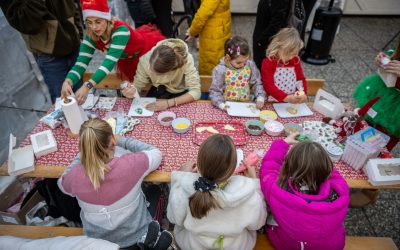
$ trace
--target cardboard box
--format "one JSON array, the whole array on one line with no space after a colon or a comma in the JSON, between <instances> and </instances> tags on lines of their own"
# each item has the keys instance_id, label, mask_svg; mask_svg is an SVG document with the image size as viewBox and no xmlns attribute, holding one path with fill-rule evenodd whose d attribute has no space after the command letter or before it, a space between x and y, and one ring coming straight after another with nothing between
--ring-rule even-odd
<instances>
[{"instance_id":1,"label":"cardboard box","mask_svg":"<svg viewBox=\"0 0 400 250\"><path fill-rule=\"evenodd\" d=\"M11 133L10 136L9 148L8 167L8 171L9 175L14 176L29 172L34 170L34 160L33 149L31 145L23 147L24 148L13 149L16 145L16 139Z\"/></svg>"},{"instance_id":2,"label":"cardboard box","mask_svg":"<svg viewBox=\"0 0 400 250\"><path fill-rule=\"evenodd\" d=\"M47 130L31 135L30 137L33 148L33 151L36 157L40 157L56 151L57 151L57 144L55 139L51 130Z\"/></svg>"},{"instance_id":3,"label":"cardboard box","mask_svg":"<svg viewBox=\"0 0 400 250\"><path fill-rule=\"evenodd\" d=\"M23 207L21 207L20 211L14 214L13 213L5 212L8 207L12 206L15 201L19 198L22 193L22 184L17 181L18 184L13 184L2 194L0 196L6 197L6 202L1 201L0 208L0 224L19 224L26 225L26 220L25 215L37 204L41 201L45 199L36 191L29 200L25 203Z\"/></svg>"}]
</instances>

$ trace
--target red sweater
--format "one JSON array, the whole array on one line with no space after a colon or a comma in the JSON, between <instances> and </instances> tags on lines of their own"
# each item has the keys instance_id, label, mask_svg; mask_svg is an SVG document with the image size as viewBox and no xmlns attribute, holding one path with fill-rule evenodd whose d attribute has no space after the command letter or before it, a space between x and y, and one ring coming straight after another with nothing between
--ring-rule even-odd
<instances>
[{"instance_id":1,"label":"red sweater","mask_svg":"<svg viewBox=\"0 0 400 250\"><path fill-rule=\"evenodd\" d=\"M296 81L301 80L303 84L303 88L305 93L307 94L307 85L300 62L300 57L296 56L289 61L286 65L283 65L275 59L265 58L262 63L261 74L264 87L268 95L274 97L277 101L282 102L289 95L295 93L287 93L282 90L276 86L275 82L274 75L278 68L287 68L294 67L296 77Z\"/></svg>"}]
</instances>

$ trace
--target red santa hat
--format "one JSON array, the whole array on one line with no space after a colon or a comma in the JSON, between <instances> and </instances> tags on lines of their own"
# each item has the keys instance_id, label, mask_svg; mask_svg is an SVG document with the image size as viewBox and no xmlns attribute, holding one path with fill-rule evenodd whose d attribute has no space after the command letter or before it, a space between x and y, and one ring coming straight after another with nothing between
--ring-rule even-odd
<instances>
[{"instance_id":1,"label":"red santa hat","mask_svg":"<svg viewBox=\"0 0 400 250\"><path fill-rule=\"evenodd\" d=\"M354 111L357 113L358 113L358 115L362 117L363 116L367 113L372 106L380 99L379 95L378 97L376 97L367 102L364 106L357 110Z\"/></svg>"},{"instance_id":2,"label":"red santa hat","mask_svg":"<svg viewBox=\"0 0 400 250\"><path fill-rule=\"evenodd\" d=\"M87 17L97 17L105 19L109 21L111 20L111 16L108 5L107 0L81 0L82 11L83 15L83 19L86 20Z\"/></svg>"}]
</instances>

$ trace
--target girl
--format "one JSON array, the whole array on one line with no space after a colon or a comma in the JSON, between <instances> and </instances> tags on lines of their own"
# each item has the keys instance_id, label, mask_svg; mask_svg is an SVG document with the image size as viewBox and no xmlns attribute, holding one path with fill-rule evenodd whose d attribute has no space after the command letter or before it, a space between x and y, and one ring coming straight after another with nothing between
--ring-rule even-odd
<instances>
[{"instance_id":1,"label":"girl","mask_svg":"<svg viewBox=\"0 0 400 250\"><path fill-rule=\"evenodd\" d=\"M82 0L82 13L87 26L87 34L81 44L80 52L74 67L69 72L63 84L61 95L64 97L72 94L72 86L76 84L82 77L96 49L101 51L107 53L105 58L102 64L89 81L85 83L76 93L78 103L81 104L86 100L89 90L95 85L101 82L106 75L111 72L117 63L117 70L121 75L121 77L132 81L139 61L139 57L151 49L156 43L164 38L158 30L151 26L143 26L139 29L135 30L131 28L128 24L111 16L108 6L107 0L98 0L94 1L88 0Z\"/></svg>"},{"instance_id":2,"label":"girl","mask_svg":"<svg viewBox=\"0 0 400 250\"><path fill-rule=\"evenodd\" d=\"M213 73L212 83L209 90L211 100L213 105L221 109L226 109L225 101L242 101L244 102L253 101L251 97L250 88L251 88L256 99L256 107L259 109L263 107L264 103L265 93L261 80L260 73L253 61L249 60L250 55L248 42L243 38L236 36L229 39L225 42L225 56L220 59L220 64L214 68Z\"/></svg>"},{"instance_id":3,"label":"girl","mask_svg":"<svg viewBox=\"0 0 400 250\"><path fill-rule=\"evenodd\" d=\"M289 135L286 139L274 141L263 159L260 174L261 189L274 218L268 218L266 228L267 234L273 246L277 249L343 249L345 242L345 233L344 222L349 202L349 187L341 175L334 169L331 160L322 146L317 143L308 141L299 143L295 139L298 133ZM289 144L297 144L292 148L289 152Z\"/></svg>"},{"instance_id":4,"label":"girl","mask_svg":"<svg viewBox=\"0 0 400 250\"><path fill-rule=\"evenodd\" d=\"M110 125L103 120L97 118L88 120L82 124L79 134L79 145L80 153L69 166L58 181L60 189L65 193L77 198L79 204L81 208L81 217L85 234L90 237L104 239L116 243L122 247L129 247L136 243L146 233L147 225L153 220L146 206L146 200L142 192L141 187L144 177L159 166L162 156L160 150L152 146L131 138L126 138L114 136Z\"/></svg>"},{"instance_id":5,"label":"girl","mask_svg":"<svg viewBox=\"0 0 400 250\"><path fill-rule=\"evenodd\" d=\"M194 65L193 57L189 52L188 48L185 42L179 39L167 39L160 42L150 51L141 57L135 77L134 82L134 86L130 86L123 94L129 98L133 98L136 91L141 91L141 89L151 87L147 95L149 97L155 97L159 100L152 104L149 104L146 108L158 111L163 110L199 99L201 94L199 74Z\"/></svg>"},{"instance_id":6,"label":"girl","mask_svg":"<svg viewBox=\"0 0 400 250\"><path fill-rule=\"evenodd\" d=\"M199 71L201 75L211 75L213 68L217 65L220 58L224 56L224 44L227 39L231 37L231 25L230 0L202 0L199 8L196 13L189 29L186 34L187 36L186 42L199 35Z\"/></svg>"},{"instance_id":7,"label":"girl","mask_svg":"<svg viewBox=\"0 0 400 250\"><path fill-rule=\"evenodd\" d=\"M193 170L194 164L189 163L181 167L181 171L172 172L171 189L167 211L167 216L170 221L175 224L174 235L177 243L181 249L237 249L244 250L254 248L256 241L256 231L265 223L266 215L265 205L261 196L259 186L254 167L249 167L247 174L250 178L243 176L233 176L237 159L235 147L231 138L227 135L217 134L207 138L200 147L197 162L197 171Z\"/></svg>"},{"instance_id":8,"label":"girl","mask_svg":"<svg viewBox=\"0 0 400 250\"><path fill-rule=\"evenodd\" d=\"M298 32L295 28L284 28L274 36L266 52L267 56L262 63L261 74L265 89L269 95L268 101L272 102L276 101L281 102L302 103L307 101L307 86L298 54L303 45Z\"/></svg>"}]
</instances>

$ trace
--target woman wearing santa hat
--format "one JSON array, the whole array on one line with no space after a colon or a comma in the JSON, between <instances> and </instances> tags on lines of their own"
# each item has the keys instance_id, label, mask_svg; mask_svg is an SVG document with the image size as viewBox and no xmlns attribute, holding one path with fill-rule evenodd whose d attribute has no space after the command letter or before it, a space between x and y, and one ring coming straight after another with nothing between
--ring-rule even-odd
<instances>
[{"instance_id":1,"label":"woman wearing santa hat","mask_svg":"<svg viewBox=\"0 0 400 250\"><path fill-rule=\"evenodd\" d=\"M95 85L101 82L108 73L110 73L115 66L117 71L122 79L126 79L133 81L139 59L143 55L159 42L165 38L155 26L145 25L135 30L123 21L111 16L108 5L107 0L81 0L83 17L86 23L87 33L80 47L80 53L74 66L69 72L62 86L61 96L63 97L73 94L72 88L82 77L96 49L106 53L105 58L101 65L87 82L82 85L75 94L79 104L83 104L87 97L89 90Z\"/></svg>"}]
</instances>

